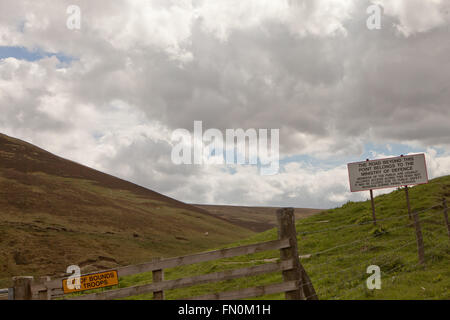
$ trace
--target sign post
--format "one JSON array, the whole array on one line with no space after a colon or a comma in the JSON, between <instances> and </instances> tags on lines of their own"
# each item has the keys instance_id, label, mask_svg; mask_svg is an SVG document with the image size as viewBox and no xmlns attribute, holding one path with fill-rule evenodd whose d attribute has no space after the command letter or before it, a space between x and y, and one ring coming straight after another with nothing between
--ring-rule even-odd
<instances>
[{"instance_id":1,"label":"sign post","mask_svg":"<svg viewBox=\"0 0 450 320\"><path fill-rule=\"evenodd\" d=\"M409 196L408 186L406 184L404 190L405 190L406 200L408 212L409 219L411 220L412 218L411 214L411 210Z\"/></svg>"},{"instance_id":2,"label":"sign post","mask_svg":"<svg viewBox=\"0 0 450 320\"><path fill-rule=\"evenodd\" d=\"M404 186L406 198L408 213L410 220L414 219L419 258L419 264L425 264L424 254L423 239L419 220L418 213L414 213L414 218L411 212L408 185L428 184L428 178L424 153L414 155L410 155L383 159L362 161L348 164L349 179L351 192L356 192L369 190L371 196L372 212L374 225L376 225L376 220L373 195L373 189L377 189Z\"/></svg>"},{"instance_id":3,"label":"sign post","mask_svg":"<svg viewBox=\"0 0 450 320\"><path fill-rule=\"evenodd\" d=\"M376 218L375 207L374 202L373 191L371 188L370 191L371 204L372 212L372 216L374 225L376 226ZM369 161L369 159L366 159L366 161Z\"/></svg>"},{"instance_id":4,"label":"sign post","mask_svg":"<svg viewBox=\"0 0 450 320\"><path fill-rule=\"evenodd\" d=\"M376 227L376 218L374 202L373 191L374 190L370 189L370 193L371 201L372 212L373 222Z\"/></svg>"},{"instance_id":5,"label":"sign post","mask_svg":"<svg viewBox=\"0 0 450 320\"><path fill-rule=\"evenodd\" d=\"M408 216L410 220L412 219L411 212L410 202L409 197L408 185L405 185L405 190L404 188L405 192L407 205L408 212ZM403 155L400 156L403 157Z\"/></svg>"}]
</instances>

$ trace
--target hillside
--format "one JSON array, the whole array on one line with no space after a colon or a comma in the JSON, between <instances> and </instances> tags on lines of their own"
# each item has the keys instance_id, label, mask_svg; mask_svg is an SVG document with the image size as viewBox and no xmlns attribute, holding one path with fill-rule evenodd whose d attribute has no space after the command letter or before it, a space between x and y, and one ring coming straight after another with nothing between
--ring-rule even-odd
<instances>
[{"instance_id":1,"label":"hillside","mask_svg":"<svg viewBox=\"0 0 450 320\"><path fill-rule=\"evenodd\" d=\"M216 248L230 247L276 239L278 230L272 229L259 233L250 232L249 227L267 228L275 208L262 208L188 205L136 185L58 157L20 140L0 135L0 287L7 287L11 275L58 275L68 264L79 264L84 272L146 261L159 256L169 257ZM429 184L410 188L411 208L418 213L422 228L426 262L424 266L418 264L415 230L407 214L404 191L400 189L375 198L378 226L372 225L370 201L349 202L341 207L322 211L316 214L312 211L300 213L296 225L301 261L308 273L320 299L450 299L450 243L442 212L442 197L450 201L450 175L431 180ZM279 252L266 252L165 270L165 279L170 280L182 277L262 264L279 259ZM168 300L209 293L272 283L282 281L280 272L267 275L220 282L165 292ZM382 290L369 291L366 287L366 267L377 264L381 269ZM120 278L120 287L152 282L151 272ZM261 297L265 299L283 299L283 294ZM151 293L129 299L151 299Z\"/></svg>"},{"instance_id":2,"label":"hillside","mask_svg":"<svg viewBox=\"0 0 450 320\"><path fill-rule=\"evenodd\" d=\"M50 275L62 273L69 264L79 264L84 272L121 265L147 261L154 257L179 255L223 245L249 236L253 233L210 214L204 210L178 201L131 183L64 159L23 141L0 134L0 287L14 275Z\"/></svg>"},{"instance_id":3,"label":"hillside","mask_svg":"<svg viewBox=\"0 0 450 320\"><path fill-rule=\"evenodd\" d=\"M203 205L195 204L193 205L205 210L218 217L226 220L238 226L250 229L255 232L263 232L276 226L276 207L259 207L239 206L217 205ZM297 219L302 219L323 211L322 209L299 208L295 208L294 212Z\"/></svg>"},{"instance_id":4,"label":"hillside","mask_svg":"<svg viewBox=\"0 0 450 320\"><path fill-rule=\"evenodd\" d=\"M423 267L418 264L415 230L407 214L404 190L398 190L375 198L379 225L375 228L370 220L371 212L370 201L348 203L339 208L327 210L296 222L297 234L301 261L308 273L320 299L450 299L450 243L443 217L442 196L450 201L450 175L431 180L429 184L410 188L411 207L418 214L422 228L426 263ZM265 252L231 259L225 259L166 270L165 275L166 280L195 275L251 266L278 260L279 252ZM280 272L272 274L219 282L166 292L166 299L177 299L185 297L273 283L282 281ZM366 268L371 265L378 265L381 270L381 290L367 290L366 281L370 275L366 273ZM277 229L271 229L234 244L229 247L277 239ZM120 279L120 287L147 283L151 282L151 273L146 273ZM131 299L152 299L152 293L128 298ZM282 294L260 297L266 299L284 299Z\"/></svg>"}]
</instances>

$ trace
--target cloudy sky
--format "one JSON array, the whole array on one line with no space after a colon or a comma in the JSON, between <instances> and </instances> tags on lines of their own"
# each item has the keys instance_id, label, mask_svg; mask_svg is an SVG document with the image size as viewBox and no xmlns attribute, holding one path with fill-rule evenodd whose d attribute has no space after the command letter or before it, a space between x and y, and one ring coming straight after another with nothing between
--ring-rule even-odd
<instances>
[{"instance_id":1,"label":"cloudy sky","mask_svg":"<svg viewBox=\"0 0 450 320\"><path fill-rule=\"evenodd\" d=\"M430 178L450 174L450 0L201 0L109 1L1 0L0 7L0 132L28 141L56 154L128 180L186 202L246 205L272 205L327 208L337 206L349 200L367 199L368 192L350 193L346 166L349 162L425 151ZM171 162L172 132L178 128L193 130L194 120L203 120L203 129L269 128L280 129L280 173L263 177L256 166L192 165L176 165ZM365 11L372 3L382 7L381 29L369 30L366 24L369 14ZM69 29L66 24L73 11L66 11L71 4L81 8L81 29Z\"/></svg>"}]
</instances>

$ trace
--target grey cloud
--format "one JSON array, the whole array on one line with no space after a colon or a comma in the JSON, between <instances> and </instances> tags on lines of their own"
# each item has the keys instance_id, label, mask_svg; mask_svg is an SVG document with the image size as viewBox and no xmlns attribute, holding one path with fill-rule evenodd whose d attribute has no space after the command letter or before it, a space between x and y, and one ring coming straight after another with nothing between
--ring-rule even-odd
<instances>
[{"instance_id":1,"label":"grey cloud","mask_svg":"<svg viewBox=\"0 0 450 320\"><path fill-rule=\"evenodd\" d=\"M404 14L411 14L415 4L396 12L391 10L383 17L381 30L371 31L366 28L366 8L372 2L354 0L351 12L320 15L321 9L319 2L302 2L307 5L302 12L299 6L283 19L265 13L257 23L232 20L239 12L220 22L227 24L227 38L218 37L213 18L191 19L188 7L176 2L157 1L152 3L164 12L159 25L149 17L128 2L94 1L80 1L83 17L82 30L70 33L65 26L65 2L45 2L40 6L31 1L5 1L0 4L0 40L2 45L22 45L30 48L38 46L45 50L64 53L77 58L64 72L56 71L56 64L40 61L34 64L47 71L46 77L39 77L24 63L19 70L9 71L0 64L0 82L15 85L16 96L0 93L1 109L0 128L22 132L21 136L37 136L41 133L77 136L89 135L97 122L121 120L116 118L109 120L115 100L123 102L145 122L161 123L169 131L178 128L193 129L193 120L203 120L203 128L280 128L280 145L283 155L309 153L313 156L338 157L361 154L365 143L373 141L392 142L413 142L424 147L440 145L448 149L450 142L449 122L450 118L450 50L448 24L439 23L433 10L430 14L433 24L425 24L422 19L414 29L414 18L406 19ZM123 145L113 140L104 142L114 150L114 155L99 152L94 160L109 172L167 194L198 202L205 196L223 203L242 203L254 196L247 193L251 173L243 178L238 175L227 177L242 184L222 191L220 184L227 176L199 166L173 166L170 160L171 146L167 141L141 137L126 130L139 122L134 118L127 119L124 113L124 135L135 141ZM282 189L283 193L265 201L273 205L306 203L310 206L322 206L323 201L311 190L311 186L302 184L297 189L284 186L280 182L264 180L264 186ZM70 102L74 118L54 117L37 109L43 97L66 97ZM344 194L347 188L337 182L321 193ZM171 6L179 9L185 20L176 15L168 22L164 17L172 15ZM408 36L397 31L400 23L407 23ZM30 20L21 34L17 26L26 19ZM90 116L91 108L96 110L95 121L82 118ZM115 123L96 129L114 131ZM330 22L336 22L336 33L328 29ZM299 196L292 198L288 195L288 188ZM76 113L88 109L81 116Z\"/></svg>"}]
</instances>

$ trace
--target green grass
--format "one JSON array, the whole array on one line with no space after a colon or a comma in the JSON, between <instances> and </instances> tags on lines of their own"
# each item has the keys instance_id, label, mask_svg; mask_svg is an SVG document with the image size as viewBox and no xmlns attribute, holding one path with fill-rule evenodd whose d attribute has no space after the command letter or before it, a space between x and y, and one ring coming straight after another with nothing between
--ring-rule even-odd
<instances>
[{"instance_id":1,"label":"green grass","mask_svg":"<svg viewBox=\"0 0 450 320\"><path fill-rule=\"evenodd\" d=\"M419 213L424 240L426 264L422 266L418 264L415 230L411 222L408 218L404 190L398 190L375 198L378 223L377 227L372 226L370 201L360 202L349 202L341 207L328 210L314 216L297 221L296 225L300 255L313 254L310 258L300 259L308 273L320 299L450 299L450 243L440 204L442 197L450 198L450 175L432 180L428 185L417 186L410 189L411 206L414 211L421 211L438 204L435 208ZM165 279L167 280L249 266L264 263L260 260L280 257L278 251L271 251L251 255L219 260L165 270ZM206 284L166 292L166 299L177 299L199 295L267 284L283 281L280 272L264 275ZM370 275L366 273L366 268L373 263L381 268L382 290L367 290L366 280ZM277 239L277 229L272 229L231 245L236 246ZM119 287L150 283L152 276L150 272L121 278ZM129 299L152 299L152 293L126 298ZM283 293L257 298L260 299L283 299Z\"/></svg>"}]
</instances>

